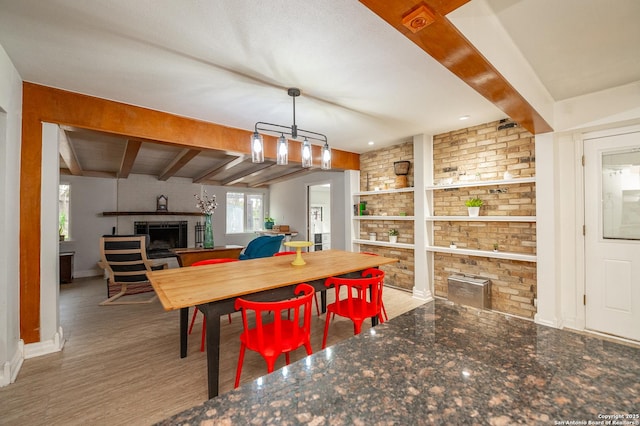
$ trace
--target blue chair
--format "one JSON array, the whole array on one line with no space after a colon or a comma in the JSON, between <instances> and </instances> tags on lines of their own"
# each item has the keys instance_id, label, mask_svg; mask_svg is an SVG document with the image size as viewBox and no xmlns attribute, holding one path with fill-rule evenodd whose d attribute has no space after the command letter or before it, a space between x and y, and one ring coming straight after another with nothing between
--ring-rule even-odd
<instances>
[{"instance_id":1,"label":"blue chair","mask_svg":"<svg viewBox=\"0 0 640 426\"><path fill-rule=\"evenodd\" d=\"M249 243L242 254L240 254L239 259L243 260L259 258L270 257L279 251L284 236L260 236L249 242Z\"/></svg>"}]
</instances>

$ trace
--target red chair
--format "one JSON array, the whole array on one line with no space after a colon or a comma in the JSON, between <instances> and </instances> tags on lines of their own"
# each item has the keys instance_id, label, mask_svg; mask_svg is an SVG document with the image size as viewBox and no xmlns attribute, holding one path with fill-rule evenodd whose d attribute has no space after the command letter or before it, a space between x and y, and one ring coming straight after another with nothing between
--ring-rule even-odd
<instances>
[{"instance_id":1,"label":"red chair","mask_svg":"<svg viewBox=\"0 0 640 426\"><path fill-rule=\"evenodd\" d=\"M273 372L275 363L280 354L285 353L286 365L290 363L289 353L299 347L304 346L308 355L313 354L310 342L311 300L315 290L308 284L304 283L296 286L293 294L302 296L284 301L268 302L259 302L251 301L240 298L236 299L235 306L236 310L241 310L244 330L240 336L241 343L235 383L236 389L239 384L245 352L247 348L259 353L266 360L268 373ZM248 319L248 311L255 311L255 326L250 329ZM263 323L263 313L274 312L273 322ZM283 318L283 311L289 312L294 309L293 320ZM300 326L300 318L303 318L303 322Z\"/></svg>"},{"instance_id":2,"label":"red chair","mask_svg":"<svg viewBox=\"0 0 640 426\"><path fill-rule=\"evenodd\" d=\"M295 255L298 253L295 251L282 251L284 252L279 252L274 254L274 257L278 256L289 255ZM317 314L319 316L320 316L320 312L319 305L317 297L317 295L314 291L314 300L316 308Z\"/></svg>"},{"instance_id":3,"label":"red chair","mask_svg":"<svg viewBox=\"0 0 640 426\"><path fill-rule=\"evenodd\" d=\"M296 253L296 251L283 251L281 252L276 253L272 256L276 257L278 256L289 255L295 255Z\"/></svg>"},{"instance_id":4,"label":"red chair","mask_svg":"<svg viewBox=\"0 0 640 426\"><path fill-rule=\"evenodd\" d=\"M387 314L386 311L383 300L381 299L382 312L386 322L389 319ZM359 253L373 256L378 256L378 254L371 252L361 252Z\"/></svg>"},{"instance_id":5,"label":"red chair","mask_svg":"<svg viewBox=\"0 0 640 426\"><path fill-rule=\"evenodd\" d=\"M383 286L384 272L378 269L371 268L362 272L363 278L348 278L330 277L325 282L326 287L334 286L335 292L335 302L328 305L323 338L322 349L326 348L326 341L330 322L333 316L336 315L351 319L354 325L354 334L356 335L360 333L363 321L368 318L377 317L380 323L384 322L381 312L381 305ZM346 298L340 299L341 288L347 288L346 294Z\"/></svg>"},{"instance_id":6,"label":"red chair","mask_svg":"<svg viewBox=\"0 0 640 426\"><path fill-rule=\"evenodd\" d=\"M221 258L217 259L208 259L195 262L189 266L199 266L208 265L238 261L238 259L226 258ZM203 318L202 329L201 346L200 351L204 352L205 345L206 331L206 318ZM197 314L199 311L197 307L195 307L188 333L191 334ZM228 320L231 324L231 314L228 314Z\"/></svg>"}]
</instances>

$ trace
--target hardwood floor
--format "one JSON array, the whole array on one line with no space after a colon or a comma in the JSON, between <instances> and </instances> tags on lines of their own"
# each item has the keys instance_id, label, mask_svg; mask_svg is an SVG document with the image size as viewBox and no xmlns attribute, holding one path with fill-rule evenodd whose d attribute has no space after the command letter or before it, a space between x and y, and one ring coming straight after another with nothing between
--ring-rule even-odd
<instances>
[{"instance_id":1,"label":"hardwood floor","mask_svg":"<svg viewBox=\"0 0 640 426\"><path fill-rule=\"evenodd\" d=\"M60 316L66 342L63 352L25 360L15 383L0 389L0 425L128 425L151 424L207 400L206 356L199 351L202 315L199 316L190 338L187 358L179 359L179 312L165 312L158 301L148 305L97 306L105 297L105 284L103 278L85 278L60 286ZM239 334L242 327L240 317L236 313L231 324L223 316L221 328L220 394L233 389L239 346ZM421 304L407 292L385 287L384 300L389 317L394 317ZM256 352L246 351L241 384L266 374L266 363ZM352 322L337 317L329 329L328 346L353 335ZM320 350L325 317L313 315L312 345L315 352ZM305 356L304 348L291 355L292 362ZM276 369L284 365L284 357L280 357ZM365 323L363 330L371 325Z\"/></svg>"}]
</instances>

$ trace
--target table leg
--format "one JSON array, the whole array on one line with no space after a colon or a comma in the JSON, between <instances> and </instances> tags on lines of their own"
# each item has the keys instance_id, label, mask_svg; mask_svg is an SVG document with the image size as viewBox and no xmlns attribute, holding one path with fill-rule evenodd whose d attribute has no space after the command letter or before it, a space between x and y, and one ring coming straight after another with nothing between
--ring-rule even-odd
<instances>
[{"instance_id":1,"label":"table leg","mask_svg":"<svg viewBox=\"0 0 640 426\"><path fill-rule=\"evenodd\" d=\"M204 313L206 320L206 349L207 363L208 385L208 396L210 399L218 396L219 384L219 369L220 347L220 317L223 313L219 308L214 305L203 305L197 307Z\"/></svg>"},{"instance_id":2,"label":"table leg","mask_svg":"<svg viewBox=\"0 0 640 426\"><path fill-rule=\"evenodd\" d=\"M187 350L188 328L188 318L189 308L181 308L180 311L180 358L185 358L187 355Z\"/></svg>"}]
</instances>

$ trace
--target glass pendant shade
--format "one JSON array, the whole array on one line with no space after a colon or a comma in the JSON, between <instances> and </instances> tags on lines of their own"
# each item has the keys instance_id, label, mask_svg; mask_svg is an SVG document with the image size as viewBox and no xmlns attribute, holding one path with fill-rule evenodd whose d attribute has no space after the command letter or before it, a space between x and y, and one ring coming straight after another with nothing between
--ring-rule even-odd
<instances>
[{"instance_id":1,"label":"glass pendant shade","mask_svg":"<svg viewBox=\"0 0 640 426\"><path fill-rule=\"evenodd\" d=\"M312 150L311 145L307 138L305 138L302 145L302 150L301 154L302 160L302 167L305 168L310 168L312 165Z\"/></svg>"},{"instance_id":2,"label":"glass pendant shade","mask_svg":"<svg viewBox=\"0 0 640 426\"><path fill-rule=\"evenodd\" d=\"M321 168L321 169L326 170L332 169L331 168L331 151L329 146L326 142L322 149Z\"/></svg>"},{"instance_id":3,"label":"glass pendant shade","mask_svg":"<svg viewBox=\"0 0 640 426\"><path fill-rule=\"evenodd\" d=\"M264 148L263 139L262 135L255 132L251 138L251 142L252 160L253 163L264 163Z\"/></svg>"},{"instance_id":4,"label":"glass pendant shade","mask_svg":"<svg viewBox=\"0 0 640 426\"><path fill-rule=\"evenodd\" d=\"M288 165L288 141L282 134L278 140L277 147L277 165Z\"/></svg>"}]
</instances>

